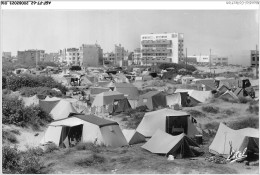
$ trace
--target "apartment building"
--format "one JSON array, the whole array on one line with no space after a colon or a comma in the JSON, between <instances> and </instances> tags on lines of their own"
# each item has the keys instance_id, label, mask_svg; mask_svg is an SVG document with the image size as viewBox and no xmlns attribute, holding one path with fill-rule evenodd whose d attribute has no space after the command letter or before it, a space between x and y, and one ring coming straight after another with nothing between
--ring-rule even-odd
<instances>
[{"instance_id":1,"label":"apartment building","mask_svg":"<svg viewBox=\"0 0 260 175\"><path fill-rule=\"evenodd\" d=\"M259 51L253 50L251 50L250 53L250 65L254 67L257 65L258 67L259 65Z\"/></svg>"},{"instance_id":2,"label":"apartment building","mask_svg":"<svg viewBox=\"0 0 260 175\"><path fill-rule=\"evenodd\" d=\"M86 68L87 67L96 67L102 65L103 65L103 49L99 46L101 45L95 44L91 45L83 44L82 45L79 50L80 52L80 56L82 59L82 66Z\"/></svg>"},{"instance_id":3,"label":"apartment building","mask_svg":"<svg viewBox=\"0 0 260 175\"><path fill-rule=\"evenodd\" d=\"M36 66L36 62L42 61L44 61L45 57L45 51L43 50L37 50L31 49L29 50L21 51L17 51L17 57L18 61L22 64L30 65L34 65L35 64ZM36 60L37 58L37 61Z\"/></svg>"},{"instance_id":4,"label":"apartment building","mask_svg":"<svg viewBox=\"0 0 260 175\"><path fill-rule=\"evenodd\" d=\"M180 33L167 33L155 34L151 33L153 34L145 34L141 35L141 64L155 64L160 62L171 63L179 63L183 61L184 61L184 55L183 51L184 43L184 35Z\"/></svg>"},{"instance_id":5,"label":"apartment building","mask_svg":"<svg viewBox=\"0 0 260 175\"><path fill-rule=\"evenodd\" d=\"M134 51L133 56L133 63L137 65L140 65L141 63L141 49L140 48L136 48Z\"/></svg>"},{"instance_id":6,"label":"apartment building","mask_svg":"<svg viewBox=\"0 0 260 175\"><path fill-rule=\"evenodd\" d=\"M66 48L62 50L60 50L59 55L59 62L66 63L64 64L71 65L77 65L81 66L82 64L82 58L80 57L80 53L78 48Z\"/></svg>"},{"instance_id":7,"label":"apartment building","mask_svg":"<svg viewBox=\"0 0 260 175\"><path fill-rule=\"evenodd\" d=\"M214 56L216 57L212 56L211 59L211 64L214 65L228 65L228 57L226 57Z\"/></svg>"},{"instance_id":8,"label":"apartment building","mask_svg":"<svg viewBox=\"0 0 260 175\"><path fill-rule=\"evenodd\" d=\"M115 52L114 50L115 54L115 60L114 65L117 66L123 66L123 61L126 54L126 52L124 48L124 47L121 46L121 44L117 45L115 45Z\"/></svg>"},{"instance_id":9,"label":"apartment building","mask_svg":"<svg viewBox=\"0 0 260 175\"><path fill-rule=\"evenodd\" d=\"M106 52L108 53L104 53L103 56L103 60L109 62L114 63L115 59L115 54L112 52Z\"/></svg>"}]
</instances>

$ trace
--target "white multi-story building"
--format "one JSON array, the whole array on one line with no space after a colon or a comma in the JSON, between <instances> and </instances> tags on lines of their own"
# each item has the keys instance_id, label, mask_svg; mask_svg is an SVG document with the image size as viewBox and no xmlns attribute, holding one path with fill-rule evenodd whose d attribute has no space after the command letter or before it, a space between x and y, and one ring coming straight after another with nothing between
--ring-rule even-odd
<instances>
[{"instance_id":1,"label":"white multi-story building","mask_svg":"<svg viewBox=\"0 0 260 175\"><path fill-rule=\"evenodd\" d=\"M145 34L141 35L141 60L142 64L151 64L163 62L172 63L178 63L182 61L183 61L184 55L183 53L184 49L183 50L184 35L180 33L162 33L160 34Z\"/></svg>"},{"instance_id":2,"label":"white multi-story building","mask_svg":"<svg viewBox=\"0 0 260 175\"><path fill-rule=\"evenodd\" d=\"M80 52L78 48L65 48L67 49L60 50L59 55L59 61L67 64L68 65L77 65L81 66L82 64L82 58L80 54Z\"/></svg>"},{"instance_id":3,"label":"white multi-story building","mask_svg":"<svg viewBox=\"0 0 260 175\"><path fill-rule=\"evenodd\" d=\"M141 49L140 48L136 48L134 51L133 56L133 60L134 64L140 65L141 63Z\"/></svg>"}]
</instances>

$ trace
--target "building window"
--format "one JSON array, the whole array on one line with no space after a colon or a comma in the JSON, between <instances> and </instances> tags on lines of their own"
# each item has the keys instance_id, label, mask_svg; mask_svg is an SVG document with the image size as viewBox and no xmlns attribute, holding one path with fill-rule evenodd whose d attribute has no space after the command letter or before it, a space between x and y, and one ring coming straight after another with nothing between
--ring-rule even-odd
<instances>
[{"instance_id":1,"label":"building window","mask_svg":"<svg viewBox=\"0 0 260 175\"><path fill-rule=\"evenodd\" d=\"M255 61L255 58L253 56L252 61Z\"/></svg>"}]
</instances>

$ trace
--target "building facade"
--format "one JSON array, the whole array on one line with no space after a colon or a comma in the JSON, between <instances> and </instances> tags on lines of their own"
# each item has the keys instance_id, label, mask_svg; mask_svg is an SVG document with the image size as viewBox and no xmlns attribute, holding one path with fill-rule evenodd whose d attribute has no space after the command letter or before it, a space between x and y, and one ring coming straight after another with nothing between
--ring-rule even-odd
<instances>
[{"instance_id":1,"label":"building facade","mask_svg":"<svg viewBox=\"0 0 260 175\"><path fill-rule=\"evenodd\" d=\"M178 63L182 62L184 58L183 49L184 39L184 35L180 33L163 33L161 34L147 34L141 35L141 63L144 64L152 64L161 62L170 63Z\"/></svg>"},{"instance_id":2,"label":"building facade","mask_svg":"<svg viewBox=\"0 0 260 175\"><path fill-rule=\"evenodd\" d=\"M119 46L115 45L115 52L114 50L115 54L115 58L114 65L117 66L123 66L123 61L126 54L126 52L124 48L124 47L121 46L121 44L117 45Z\"/></svg>"},{"instance_id":3,"label":"building facade","mask_svg":"<svg viewBox=\"0 0 260 175\"><path fill-rule=\"evenodd\" d=\"M80 53L78 48L67 48L59 51L59 55L58 58L59 62L64 63L69 66L70 65L77 65L81 66L82 64L82 58L80 57Z\"/></svg>"},{"instance_id":4,"label":"building facade","mask_svg":"<svg viewBox=\"0 0 260 175\"><path fill-rule=\"evenodd\" d=\"M13 58L12 57L11 52L2 52L2 57L9 59Z\"/></svg>"},{"instance_id":5,"label":"building facade","mask_svg":"<svg viewBox=\"0 0 260 175\"><path fill-rule=\"evenodd\" d=\"M46 53L45 56L44 60L42 61L47 62L57 62L59 54L58 56L58 53Z\"/></svg>"},{"instance_id":6,"label":"building facade","mask_svg":"<svg viewBox=\"0 0 260 175\"><path fill-rule=\"evenodd\" d=\"M43 50L36 50L30 49L32 50L18 51L17 52L17 57L18 61L22 64L33 65L35 64L35 66L37 62L44 61L45 57L45 51Z\"/></svg>"},{"instance_id":7,"label":"building facade","mask_svg":"<svg viewBox=\"0 0 260 175\"><path fill-rule=\"evenodd\" d=\"M250 55L250 65L254 67L259 66L259 51L253 50L251 50Z\"/></svg>"},{"instance_id":8,"label":"building facade","mask_svg":"<svg viewBox=\"0 0 260 175\"><path fill-rule=\"evenodd\" d=\"M111 63L114 63L115 59L115 54L112 52L106 52L108 53L104 53L103 56L103 60Z\"/></svg>"},{"instance_id":9,"label":"building facade","mask_svg":"<svg viewBox=\"0 0 260 175\"><path fill-rule=\"evenodd\" d=\"M140 48L136 48L134 51L133 56L133 63L136 65L140 65L141 63L141 49Z\"/></svg>"},{"instance_id":10,"label":"building facade","mask_svg":"<svg viewBox=\"0 0 260 175\"><path fill-rule=\"evenodd\" d=\"M80 55L82 58L82 66L86 68L87 67L96 67L102 65L103 65L103 51L99 45L98 44L90 45L82 44L82 45L79 50L80 54Z\"/></svg>"},{"instance_id":11,"label":"building facade","mask_svg":"<svg viewBox=\"0 0 260 175\"><path fill-rule=\"evenodd\" d=\"M211 59L211 64L216 65L228 65L228 58L226 57L212 56Z\"/></svg>"}]
</instances>

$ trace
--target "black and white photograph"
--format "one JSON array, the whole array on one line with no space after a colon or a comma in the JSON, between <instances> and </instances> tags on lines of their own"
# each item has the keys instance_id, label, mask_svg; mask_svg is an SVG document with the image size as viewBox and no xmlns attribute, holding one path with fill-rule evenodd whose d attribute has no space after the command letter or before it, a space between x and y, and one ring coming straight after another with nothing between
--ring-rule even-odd
<instances>
[{"instance_id":1,"label":"black and white photograph","mask_svg":"<svg viewBox=\"0 0 260 175\"><path fill-rule=\"evenodd\" d=\"M1 1L1 32L2 80L2 174L259 174L259 1L110 1Z\"/></svg>"}]
</instances>

